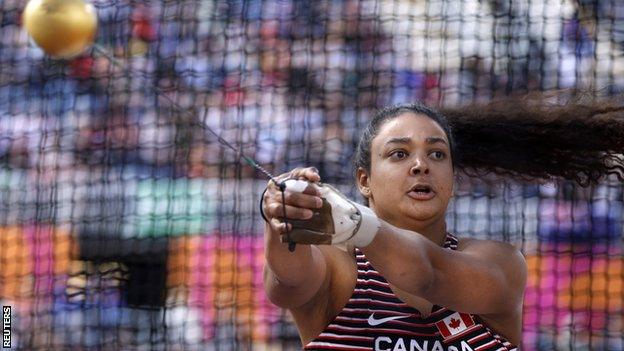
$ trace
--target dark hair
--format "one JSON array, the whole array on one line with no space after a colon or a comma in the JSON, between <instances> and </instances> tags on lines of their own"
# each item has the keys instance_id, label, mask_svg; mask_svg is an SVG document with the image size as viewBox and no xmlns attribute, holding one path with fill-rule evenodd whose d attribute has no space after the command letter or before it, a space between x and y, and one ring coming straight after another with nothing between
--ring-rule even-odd
<instances>
[{"instance_id":1,"label":"dark hair","mask_svg":"<svg viewBox=\"0 0 624 351\"><path fill-rule=\"evenodd\" d=\"M557 97L541 95L529 95L522 97L513 97L482 104L476 104L443 110L454 129L459 151L458 166L466 173L473 175L492 173L523 180L552 179L561 178L574 181L582 186L596 184L610 174L616 175L620 181L624 181L624 107L614 99L602 101L582 95L564 102L553 102Z\"/></svg>"},{"instance_id":2,"label":"dark hair","mask_svg":"<svg viewBox=\"0 0 624 351\"><path fill-rule=\"evenodd\" d=\"M380 128L385 122L398 117L403 114L408 113L419 115L424 115L436 122L442 128L446 135L449 142L449 146L453 162L455 165L455 144L451 127L446 117L437 111L422 104L418 103L400 104L386 107L377 111L361 135L356 151L354 159L354 166L355 172L360 167L370 173L371 161L371 147L372 141L378 133Z\"/></svg>"},{"instance_id":3,"label":"dark hair","mask_svg":"<svg viewBox=\"0 0 624 351\"><path fill-rule=\"evenodd\" d=\"M355 170L361 167L370 173L371 157L371 142L384 122L407 112L425 115L438 123L445 132L452 146L451 150L454 166L469 175L482 176L489 173L525 180L546 180L561 178L574 181L583 186L595 184L610 174L615 174L620 181L624 181L624 107L613 100L606 101L574 99L564 103L552 103L552 97L538 96L508 98L487 103L444 109L438 112L421 104L397 105L385 108L376 113L360 138L354 161Z\"/></svg>"}]
</instances>

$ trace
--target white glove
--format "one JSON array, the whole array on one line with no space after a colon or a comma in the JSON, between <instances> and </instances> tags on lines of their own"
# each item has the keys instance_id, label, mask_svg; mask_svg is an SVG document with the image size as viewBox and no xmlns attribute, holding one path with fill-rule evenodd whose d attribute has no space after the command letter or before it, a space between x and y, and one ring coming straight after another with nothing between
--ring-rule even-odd
<instances>
[{"instance_id":1,"label":"white glove","mask_svg":"<svg viewBox=\"0 0 624 351\"><path fill-rule=\"evenodd\" d=\"M314 211L313 217L308 220L289 220L293 228L290 232L282 237L282 241L306 244L327 244L336 245L344 243L349 243L357 247L365 247L373 240L379 229L381 224L375 213L369 208L351 201L331 185L320 183L313 184L303 180L296 180L292 179L285 182L286 189L297 192L303 192L308 185L316 186L323 200L323 207Z\"/></svg>"}]
</instances>

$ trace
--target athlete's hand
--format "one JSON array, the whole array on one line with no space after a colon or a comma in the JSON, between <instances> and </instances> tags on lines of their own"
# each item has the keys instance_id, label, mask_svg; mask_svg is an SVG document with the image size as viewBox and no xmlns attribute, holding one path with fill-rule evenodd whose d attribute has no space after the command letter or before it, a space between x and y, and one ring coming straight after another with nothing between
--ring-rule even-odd
<instances>
[{"instance_id":1,"label":"athlete's hand","mask_svg":"<svg viewBox=\"0 0 624 351\"><path fill-rule=\"evenodd\" d=\"M380 227L380 223L375 213L369 208L358 204L352 201L332 186L320 183L320 178L315 170L311 168L289 172L288 177L280 176L280 180L286 179L284 195L279 189L267 190L265 200L263 209L270 222L272 230L282 235L282 241L303 244L315 244L336 245L349 243L357 247L364 247L372 241ZM285 217L287 221L283 222Z\"/></svg>"},{"instance_id":2,"label":"athlete's hand","mask_svg":"<svg viewBox=\"0 0 624 351\"><path fill-rule=\"evenodd\" d=\"M289 179L305 180L310 183L303 192L297 192L292 190L287 187L284 193L284 202L282 197L282 193L279 188L273 181L268 181L267 190L264 195L262 209L269 222L272 231L282 235L293 229L291 223L288 223L288 231L287 225L284 221L284 206L287 220L293 221L310 220L313 216L313 211L321 208L323 204L319 191L312 183L318 183L321 179L316 168L312 167L306 168L296 168L275 178L279 182Z\"/></svg>"}]
</instances>

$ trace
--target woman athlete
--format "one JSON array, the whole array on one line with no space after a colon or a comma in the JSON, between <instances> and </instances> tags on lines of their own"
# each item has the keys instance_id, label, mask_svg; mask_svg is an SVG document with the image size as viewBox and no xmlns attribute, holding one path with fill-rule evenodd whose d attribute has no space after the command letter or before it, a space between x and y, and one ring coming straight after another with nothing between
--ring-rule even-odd
<instances>
[{"instance_id":1,"label":"woman athlete","mask_svg":"<svg viewBox=\"0 0 624 351\"><path fill-rule=\"evenodd\" d=\"M268 220L265 230L265 289L272 302L292 312L305 350L515 350L521 341L522 304L527 271L523 257L517 249L507 243L458 237L446 231L445 214L452 195L456 168L517 176L546 178L563 176L584 184L596 182L607 173L619 173L622 162L612 147L622 149L621 140L609 135L612 144L595 147L576 146L543 134L569 117L563 109L511 131L519 133L505 138L499 134L510 133L509 129L495 129L519 122L512 116L502 115L495 105L480 115L470 115L470 109L465 109L463 117L452 120L454 129L463 131L455 141L448 121L443 115L421 104L391 106L378 112L362 135L355 159L356 183L369 208L352 203L336 191L320 184L321 179L314 168L296 169L281 177L307 180L282 192L271 182L263 196L262 210ZM316 232L304 226L313 217L320 218L337 233L333 239L306 241L305 235ZM296 242L303 243L292 253L281 239L287 235ZM587 122L600 114L592 110L586 120L570 118L586 127L602 122ZM330 217L318 216L323 206L322 196L332 208ZM535 107L527 103L513 106L525 112ZM610 134L601 125L588 133ZM544 168L516 163L523 158ZM461 159L455 150L457 141L462 152ZM510 160L497 159L504 155L505 147ZM341 228L352 220L353 226Z\"/></svg>"}]
</instances>

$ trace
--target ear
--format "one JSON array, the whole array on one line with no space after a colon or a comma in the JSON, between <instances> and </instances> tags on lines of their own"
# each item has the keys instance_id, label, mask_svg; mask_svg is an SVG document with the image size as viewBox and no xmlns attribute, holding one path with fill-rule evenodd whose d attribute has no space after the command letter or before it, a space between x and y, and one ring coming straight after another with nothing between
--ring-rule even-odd
<instances>
[{"instance_id":1,"label":"ear","mask_svg":"<svg viewBox=\"0 0 624 351\"><path fill-rule=\"evenodd\" d=\"M359 190L363 197L369 199L372 195L370 191L369 182L370 184L370 178L366 170L359 166L356 172L356 180L357 186Z\"/></svg>"}]
</instances>

